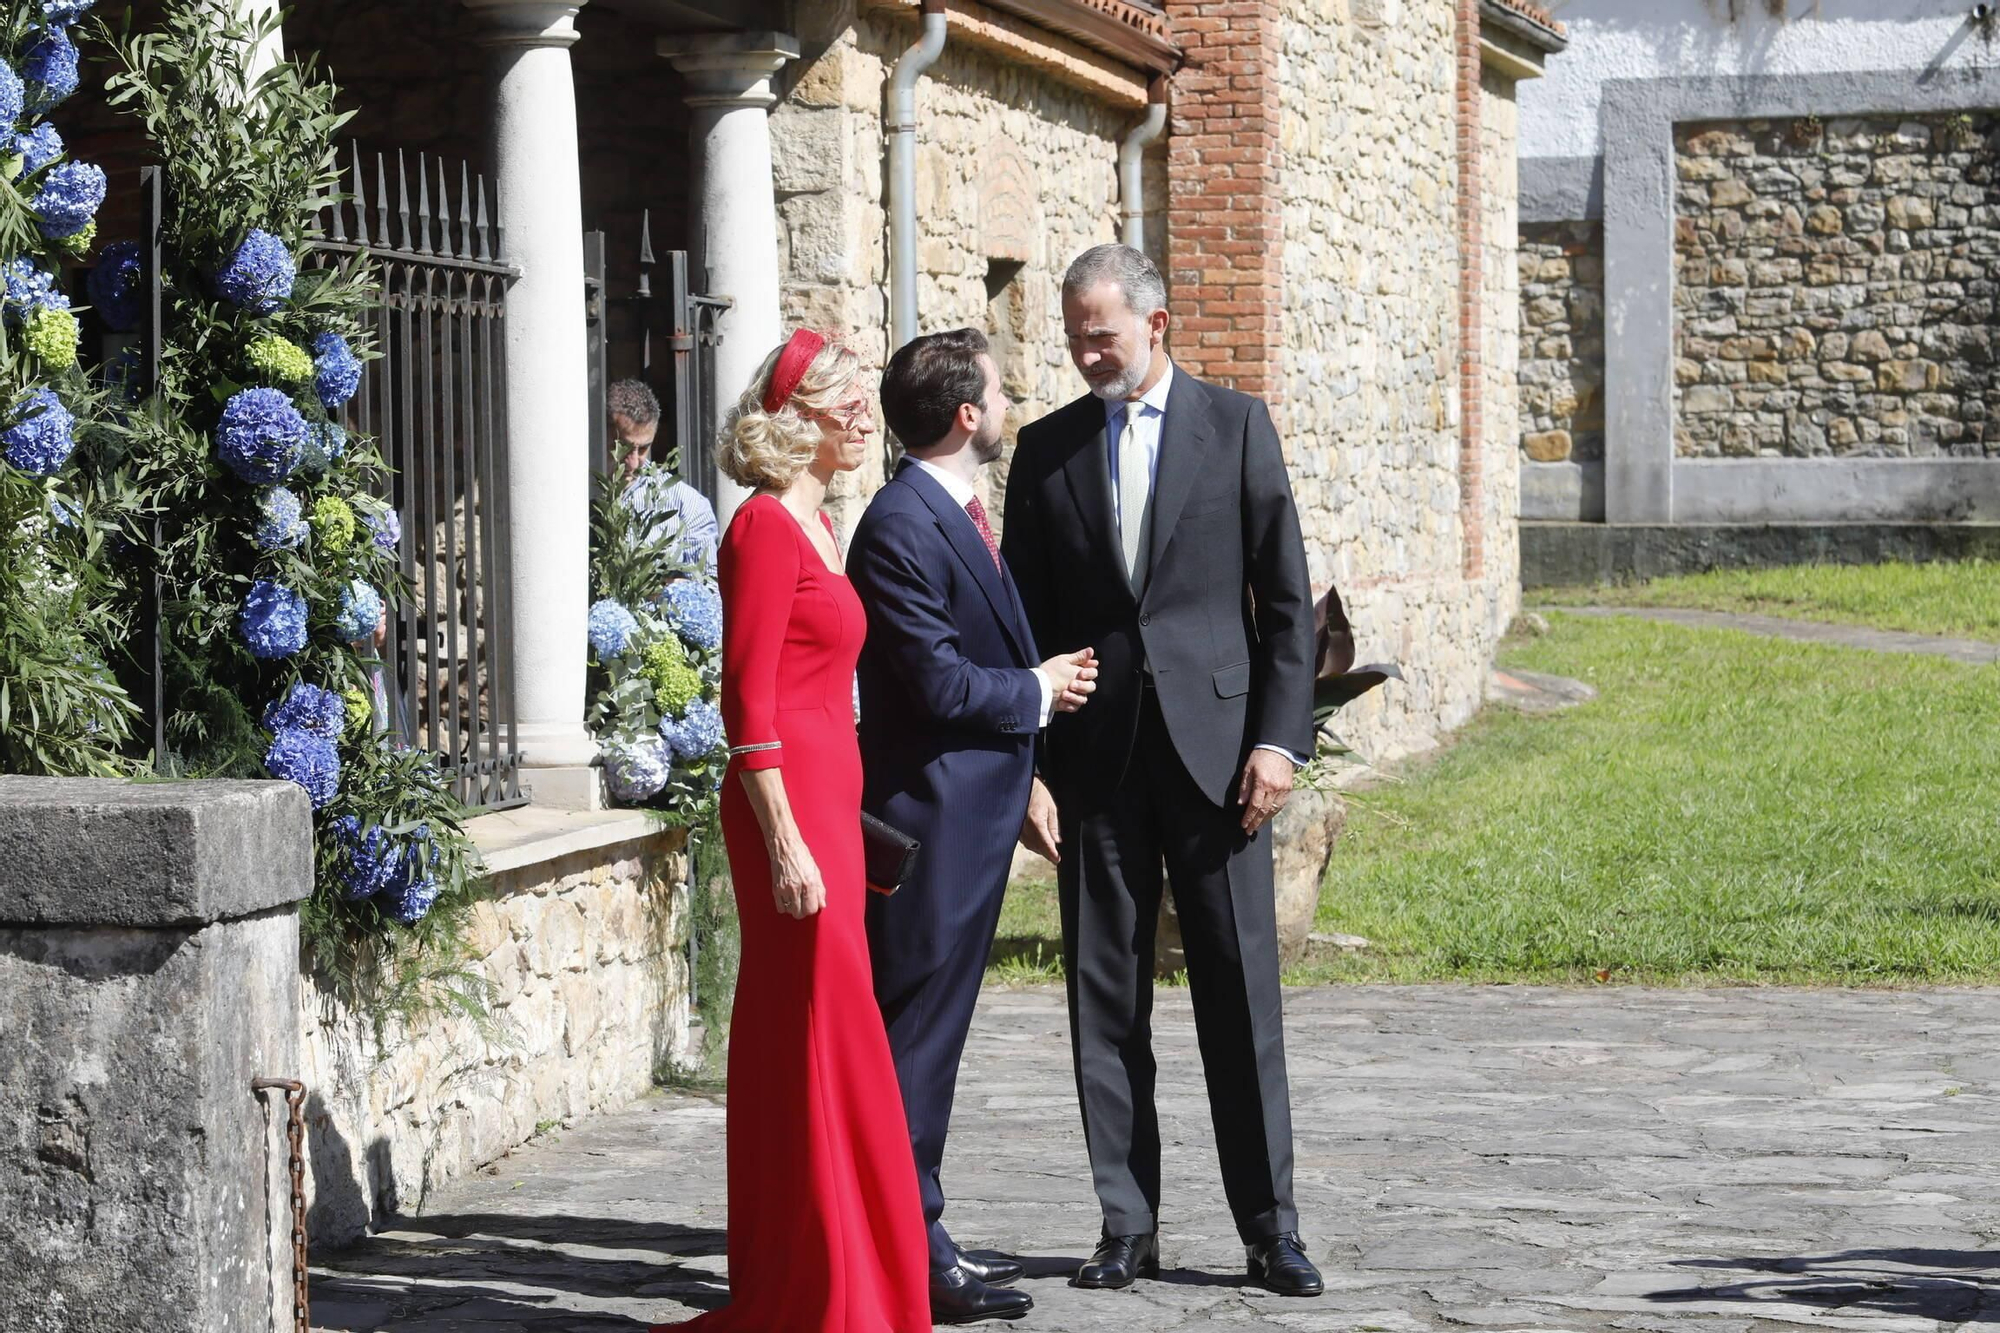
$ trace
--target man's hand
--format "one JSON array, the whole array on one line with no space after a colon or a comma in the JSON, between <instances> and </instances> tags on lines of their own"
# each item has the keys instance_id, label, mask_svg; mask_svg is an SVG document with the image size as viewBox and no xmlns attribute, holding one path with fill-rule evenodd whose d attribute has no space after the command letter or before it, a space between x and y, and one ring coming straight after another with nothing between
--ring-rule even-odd
<instances>
[{"instance_id":1,"label":"man's hand","mask_svg":"<svg viewBox=\"0 0 2000 1333\"><path fill-rule=\"evenodd\" d=\"M1041 664L1041 669L1049 677L1052 688L1052 704L1054 712L1075 712L1083 706L1094 691L1098 668L1093 649L1086 647L1076 652L1051 658Z\"/></svg>"},{"instance_id":2,"label":"man's hand","mask_svg":"<svg viewBox=\"0 0 2000 1333\"><path fill-rule=\"evenodd\" d=\"M1252 836L1286 804L1294 784L1295 766L1289 758L1270 750L1253 749L1248 757L1240 780L1237 801L1243 810L1241 825L1246 836Z\"/></svg>"},{"instance_id":3,"label":"man's hand","mask_svg":"<svg viewBox=\"0 0 2000 1333\"><path fill-rule=\"evenodd\" d=\"M1056 805L1041 778L1037 776L1033 779L1029 804L1020 839L1023 846L1053 863L1060 863L1059 845L1061 840Z\"/></svg>"}]
</instances>

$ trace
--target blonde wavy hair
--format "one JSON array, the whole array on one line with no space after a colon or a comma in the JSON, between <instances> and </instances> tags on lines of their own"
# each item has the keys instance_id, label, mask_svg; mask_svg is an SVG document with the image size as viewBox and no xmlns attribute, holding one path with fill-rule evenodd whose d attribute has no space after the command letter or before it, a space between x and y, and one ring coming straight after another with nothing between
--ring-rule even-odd
<instances>
[{"instance_id":1,"label":"blonde wavy hair","mask_svg":"<svg viewBox=\"0 0 2000 1333\"><path fill-rule=\"evenodd\" d=\"M716 465L725 476L748 488L781 490L789 486L817 455L823 438L821 422L810 413L827 411L851 396L853 387L861 380L864 368L859 355L831 338L813 359L791 396L774 411L766 412L762 401L785 344L781 343L769 353L723 427Z\"/></svg>"}]
</instances>

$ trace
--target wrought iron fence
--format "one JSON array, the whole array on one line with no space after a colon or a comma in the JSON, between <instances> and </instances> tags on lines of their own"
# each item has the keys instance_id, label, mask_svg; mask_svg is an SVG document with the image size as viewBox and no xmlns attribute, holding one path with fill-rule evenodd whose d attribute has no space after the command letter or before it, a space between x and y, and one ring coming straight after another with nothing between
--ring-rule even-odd
<instances>
[{"instance_id":1,"label":"wrought iron fence","mask_svg":"<svg viewBox=\"0 0 2000 1333\"><path fill-rule=\"evenodd\" d=\"M390 496L403 524L402 567L412 592L389 621L382 657L395 728L413 745L437 755L461 800L474 807L499 808L523 803L510 662L503 643L510 624L504 352L506 291L519 272L506 260L504 230L489 207L488 185L466 165L417 155L414 207L405 154L394 154L393 190L388 153L366 154L353 147L345 196L323 211L308 263L360 256L373 268L378 300L363 323L380 356L366 361L362 385L346 410L349 428L374 437L391 470Z\"/></svg>"},{"instance_id":2,"label":"wrought iron fence","mask_svg":"<svg viewBox=\"0 0 2000 1333\"><path fill-rule=\"evenodd\" d=\"M714 349L720 342L715 317L734 303L730 299L693 292L687 251L668 251L664 259L665 293L653 292L654 270L663 266L652 248L649 210L642 214L636 288L627 295L612 295L607 285L606 234L600 231L585 234L586 308L589 360L591 467L594 480L609 466L607 415L609 309L623 305L637 314L641 376L655 390L662 403L661 439L655 442L656 457L664 447L682 479L714 503L718 492L714 438L719 411L714 380Z\"/></svg>"}]
</instances>

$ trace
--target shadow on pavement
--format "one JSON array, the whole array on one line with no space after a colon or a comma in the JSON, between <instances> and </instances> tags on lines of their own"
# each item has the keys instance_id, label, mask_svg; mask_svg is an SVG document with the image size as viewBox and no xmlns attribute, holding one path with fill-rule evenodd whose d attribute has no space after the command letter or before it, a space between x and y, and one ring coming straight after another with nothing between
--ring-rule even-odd
<instances>
[{"instance_id":1,"label":"shadow on pavement","mask_svg":"<svg viewBox=\"0 0 2000 1333\"><path fill-rule=\"evenodd\" d=\"M1949 1323L2000 1322L2000 1252L1910 1248L1852 1249L1820 1256L1719 1258L1676 1261L1677 1267L1771 1275L1714 1285L1655 1291L1646 1298L1661 1303L1786 1303L1829 1309L1870 1310Z\"/></svg>"},{"instance_id":2,"label":"shadow on pavement","mask_svg":"<svg viewBox=\"0 0 2000 1333\"><path fill-rule=\"evenodd\" d=\"M720 1256L726 1247L723 1231L670 1224L531 1214L444 1214L393 1220L388 1230L345 1250L315 1257L323 1272L314 1280L315 1326L329 1330L374 1330L388 1318L427 1316L487 1325L561 1328L566 1333L627 1333L663 1321L676 1322L727 1302L711 1262L696 1267L678 1260ZM607 1300L639 1300L656 1309L651 1320L565 1308L564 1294ZM640 1252L662 1258L618 1256L617 1251ZM331 1318L318 1318L322 1305Z\"/></svg>"}]
</instances>

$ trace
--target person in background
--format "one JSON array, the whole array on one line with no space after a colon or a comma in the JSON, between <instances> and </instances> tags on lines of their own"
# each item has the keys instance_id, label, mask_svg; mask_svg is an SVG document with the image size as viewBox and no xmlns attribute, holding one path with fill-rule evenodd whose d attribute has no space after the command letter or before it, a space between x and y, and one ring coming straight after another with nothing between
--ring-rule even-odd
<instances>
[{"instance_id":1,"label":"person in background","mask_svg":"<svg viewBox=\"0 0 2000 1333\"><path fill-rule=\"evenodd\" d=\"M719 532L715 511L707 499L665 467L650 461L661 417L659 400L642 381L627 378L613 383L607 391L607 418L610 450L617 467L622 503L641 519L648 543L672 542L681 562L700 569L705 578L714 578Z\"/></svg>"}]
</instances>

